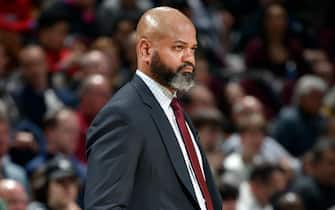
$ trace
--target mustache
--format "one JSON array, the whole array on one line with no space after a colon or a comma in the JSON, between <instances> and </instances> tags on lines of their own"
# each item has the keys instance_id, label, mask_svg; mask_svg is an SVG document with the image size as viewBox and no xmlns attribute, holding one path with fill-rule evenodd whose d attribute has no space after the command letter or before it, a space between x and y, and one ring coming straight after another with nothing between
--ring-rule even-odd
<instances>
[{"instance_id":1,"label":"mustache","mask_svg":"<svg viewBox=\"0 0 335 210\"><path fill-rule=\"evenodd\" d=\"M195 65L189 62L185 62L184 64L178 67L177 72L180 72L183 68L190 67L192 68L192 72L194 72L195 68Z\"/></svg>"}]
</instances>

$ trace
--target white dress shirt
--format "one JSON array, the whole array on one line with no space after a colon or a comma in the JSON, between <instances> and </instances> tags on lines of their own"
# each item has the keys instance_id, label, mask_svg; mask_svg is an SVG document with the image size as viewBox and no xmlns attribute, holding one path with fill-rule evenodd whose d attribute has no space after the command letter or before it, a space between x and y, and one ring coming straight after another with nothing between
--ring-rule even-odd
<instances>
[{"instance_id":1,"label":"white dress shirt","mask_svg":"<svg viewBox=\"0 0 335 210\"><path fill-rule=\"evenodd\" d=\"M164 87L154 80L142 72L137 69L136 73L145 83L151 91L156 99L159 103L168 119L173 129L184 158L193 187L201 210L207 210L204 197L203 196L201 190L194 172L183 141L181 134L179 130L173 110L170 105L172 100L175 95L171 93L168 89ZM187 122L185 122L192 139L200 165L203 175L204 175L202 158L198 147L193 135Z\"/></svg>"}]
</instances>

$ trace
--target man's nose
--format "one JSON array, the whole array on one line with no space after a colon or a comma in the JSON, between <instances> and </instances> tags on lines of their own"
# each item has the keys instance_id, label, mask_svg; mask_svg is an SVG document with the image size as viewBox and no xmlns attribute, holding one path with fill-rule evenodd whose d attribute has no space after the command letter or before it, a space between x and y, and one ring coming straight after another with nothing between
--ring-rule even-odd
<instances>
[{"instance_id":1,"label":"man's nose","mask_svg":"<svg viewBox=\"0 0 335 210\"><path fill-rule=\"evenodd\" d=\"M182 62L187 62L192 64L195 65L195 59L194 50L188 48L184 50L184 53L182 58Z\"/></svg>"}]
</instances>

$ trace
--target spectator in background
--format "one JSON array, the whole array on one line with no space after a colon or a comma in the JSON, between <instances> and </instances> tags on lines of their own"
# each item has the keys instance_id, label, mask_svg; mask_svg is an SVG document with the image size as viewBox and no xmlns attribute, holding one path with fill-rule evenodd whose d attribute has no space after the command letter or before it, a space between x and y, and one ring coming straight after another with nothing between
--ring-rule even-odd
<instances>
[{"instance_id":1,"label":"spectator in background","mask_svg":"<svg viewBox=\"0 0 335 210\"><path fill-rule=\"evenodd\" d=\"M5 209L10 210L27 210L27 209L29 202L29 198L28 194L22 185L18 182L14 180L8 179L0 179L0 198L2 198L5 202L7 208Z\"/></svg>"},{"instance_id":2,"label":"spectator in background","mask_svg":"<svg viewBox=\"0 0 335 210\"><path fill-rule=\"evenodd\" d=\"M228 81L221 89L220 93L216 95L216 99L218 100L218 106L223 113L227 118L229 123L228 126L228 132L230 133L234 132L234 122L232 109L234 104L238 104L236 103L247 94L245 92L241 84L237 81L235 81L231 80L233 81Z\"/></svg>"},{"instance_id":3,"label":"spectator in background","mask_svg":"<svg viewBox=\"0 0 335 210\"><path fill-rule=\"evenodd\" d=\"M247 177L249 177L251 169L254 163L260 160L262 160L260 154L262 144L265 137L265 128L266 126L264 118L259 114L255 113L253 114L247 115L239 119L238 126L238 132L240 144L240 150L232 153L226 157L223 163L224 168L227 173L232 173L239 178L239 183L247 180Z\"/></svg>"},{"instance_id":4,"label":"spectator in background","mask_svg":"<svg viewBox=\"0 0 335 210\"><path fill-rule=\"evenodd\" d=\"M98 37L91 45L91 50L97 50L103 52L107 57L107 59L110 63L110 71L114 73L112 74L118 74L121 68L120 50L114 40L110 37ZM133 52L131 51L133 50L129 50L129 53Z\"/></svg>"},{"instance_id":5,"label":"spectator in background","mask_svg":"<svg viewBox=\"0 0 335 210\"><path fill-rule=\"evenodd\" d=\"M110 82L110 87L114 89L114 88L118 88L122 83L122 79L120 74L118 70L112 68L113 65L109 59L109 58L104 52L97 50L91 50L84 54L81 59L80 66L80 70L77 75L76 75L79 80L79 85L88 77L95 74L99 74L103 76L109 80Z\"/></svg>"},{"instance_id":6,"label":"spectator in background","mask_svg":"<svg viewBox=\"0 0 335 210\"><path fill-rule=\"evenodd\" d=\"M10 126L8 121L8 117L6 115L6 110L0 110L0 178L14 179L24 186L27 192L29 192L30 188L28 180L25 172L23 168L18 165L17 165L11 161L8 155L8 151L10 146Z\"/></svg>"},{"instance_id":7,"label":"spectator in background","mask_svg":"<svg viewBox=\"0 0 335 210\"><path fill-rule=\"evenodd\" d=\"M128 66L127 61L128 63L127 58L128 50L135 50L135 48L131 49L129 49L129 38L135 31L135 22L130 19L124 18L122 18L117 22L115 30L113 34L113 38L118 46L118 47L120 51L122 66L123 66L127 67Z\"/></svg>"},{"instance_id":8,"label":"spectator in background","mask_svg":"<svg viewBox=\"0 0 335 210\"><path fill-rule=\"evenodd\" d=\"M196 69L197 73L195 76L195 80L197 84L200 84L209 87L209 86L211 83L212 77L211 73L209 69L209 64L208 60L204 57L198 57L197 60L197 64Z\"/></svg>"},{"instance_id":9,"label":"spectator in background","mask_svg":"<svg viewBox=\"0 0 335 210\"><path fill-rule=\"evenodd\" d=\"M18 120L19 116L18 110L12 97L9 92L10 86L13 80L13 76L14 74L9 65L10 59L3 43L0 40L0 99L4 104L7 108L9 117L11 122L14 122Z\"/></svg>"},{"instance_id":10,"label":"spectator in background","mask_svg":"<svg viewBox=\"0 0 335 210\"><path fill-rule=\"evenodd\" d=\"M292 154L293 156L298 157L302 156L305 152L312 148L316 142L318 137L324 132L325 126L325 121L319 112L322 105L323 99L327 86L323 80L313 75L305 75L299 79L295 89L294 101L292 106L281 110L273 129L272 136Z\"/></svg>"},{"instance_id":11,"label":"spectator in background","mask_svg":"<svg viewBox=\"0 0 335 210\"><path fill-rule=\"evenodd\" d=\"M220 111L214 108L201 108L199 109L194 111L191 116L192 121L197 129L199 133L200 142L205 152L211 152L217 150L220 145L223 135L222 129L224 121L223 115L220 112Z\"/></svg>"},{"instance_id":12,"label":"spectator in background","mask_svg":"<svg viewBox=\"0 0 335 210\"><path fill-rule=\"evenodd\" d=\"M99 26L100 30L103 35L113 35L117 26L118 22L122 19L128 19L133 22L137 22L140 16L145 10L152 6L151 1L145 0L140 1L130 0L116 0L112 1L108 0L104 0L101 5L98 11L98 18Z\"/></svg>"},{"instance_id":13,"label":"spectator in background","mask_svg":"<svg viewBox=\"0 0 335 210\"><path fill-rule=\"evenodd\" d=\"M204 108L216 108L215 99L213 95L207 87L201 84L197 84L193 87L192 87L190 91L186 93L182 97L182 101L186 111L187 111L191 116L194 111Z\"/></svg>"},{"instance_id":14,"label":"spectator in background","mask_svg":"<svg viewBox=\"0 0 335 210\"><path fill-rule=\"evenodd\" d=\"M298 194L292 192L288 192L279 197L274 206L274 210L303 210L305 209L302 201L299 195L296 195Z\"/></svg>"},{"instance_id":15,"label":"spectator in background","mask_svg":"<svg viewBox=\"0 0 335 210\"><path fill-rule=\"evenodd\" d=\"M64 104L58 96L55 90L49 88L47 73L47 63L46 59L45 54L42 48L36 45L29 45L21 50L20 55L21 72L21 77L19 81L18 80L19 86L13 92L14 98L19 109L20 113L22 117L34 123L40 127L42 127L42 122L44 118L49 114L51 114L62 107Z\"/></svg>"},{"instance_id":16,"label":"spectator in background","mask_svg":"<svg viewBox=\"0 0 335 210\"><path fill-rule=\"evenodd\" d=\"M75 156L75 152L78 145L78 140L80 133L80 128L79 121L77 117L76 112L72 110L67 108L63 108L57 112L53 115L47 118L44 123L44 131L46 139L46 151L35 158L27 164L26 168L29 175L33 174L34 172L48 161L52 159L56 156L60 154L67 158L72 164L77 174L81 179L81 181L84 181L86 174L86 166L79 161Z\"/></svg>"},{"instance_id":17,"label":"spectator in background","mask_svg":"<svg viewBox=\"0 0 335 210\"><path fill-rule=\"evenodd\" d=\"M98 112L107 102L110 98L113 93L113 89L110 87L110 83L108 79L101 75L95 74L87 77L83 82L80 88L79 95L80 98L79 107L77 114L80 124L80 138L76 152L76 155L79 160L86 162L85 146L86 136L86 132L88 127L95 116Z\"/></svg>"},{"instance_id":18,"label":"spectator in background","mask_svg":"<svg viewBox=\"0 0 335 210\"><path fill-rule=\"evenodd\" d=\"M26 32L29 32L33 26L33 21L32 2L29 0L16 0L12 1L0 1L0 43L3 43L6 50L8 54L8 64L9 70L12 70L16 65L18 54L22 46L25 37L22 35Z\"/></svg>"},{"instance_id":19,"label":"spectator in background","mask_svg":"<svg viewBox=\"0 0 335 210\"><path fill-rule=\"evenodd\" d=\"M233 98L235 96L231 96L232 98L230 99L232 102L231 107L232 105L232 120L236 127L240 119L247 115L254 114L252 113L257 113L263 115L264 115L263 105L256 97L248 95L242 95L243 93L241 94L235 98Z\"/></svg>"},{"instance_id":20,"label":"spectator in background","mask_svg":"<svg viewBox=\"0 0 335 210\"><path fill-rule=\"evenodd\" d=\"M224 183L220 185L220 188L219 188L222 199L222 210L236 210L236 206L237 200L239 196L239 192L238 188L233 185L226 183Z\"/></svg>"},{"instance_id":21,"label":"spectator in background","mask_svg":"<svg viewBox=\"0 0 335 210\"><path fill-rule=\"evenodd\" d=\"M277 167L269 164L264 163L262 164L255 165L250 174L250 179L246 182L241 184L239 191L239 196L237 204L237 210L272 210L273 208L270 202L272 196L279 191L284 190L277 187L278 177L279 179L283 175L281 170Z\"/></svg>"},{"instance_id":22,"label":"spectator in background","mask_svg":"<svg viewBox=\"0 0 335 210\"><path fill-rule=\"evenodd\" d=\"M198 132L199 136L200 143L205 153L214 176L218 182L222 172L222 162L224 158L223 152L220 147L222 139L224 134L222 129L224 123L224 119L220 111L214 108L201 108L194 111L191 116L191 119L194 125Z\"/></svg>"},{"instance_id":23,"label":"spectator in background","mask_svg":"<svg viewBox=\"0 0 335 210\"><path fill-rule=\"evenodd\" d=\"M57 156L50 160L37 171L34 174L32 178L32 186L34 194L35 201L29 206L28 210L80 210L80 208L76 202L76 198L77 198L80 187L78 180L78 177L70 161L62 156Z\"/></svg>"},{"instance_id":24,"label":"spectator in background","mask_svg":"<svg viewBox=\"0 0 335 210\"><path fill-rule=\"evenodd\" d=\"M86 0L74 1L58 0L60 1L55 1L49 4L44 11L50 14L58 14L62 13L67 15L68 30L71 35L76 35L80 36L88 42L90 42L97 37L100 33L97 21L96 14L96 9L98 2L97 0Z\"/></svg>"},{"instance_id":25,"label":"spectator in background","mask_svg":"<svg viewBox=\"0 0 335 210\"><path fill-rule=\"evenodd\" d=\"M301 68L301 57L302 49L299 42L288 34L288 17L286 9L279 4L274 3L267 6L264 11L264 16L262 20L261 36L250 40L245 49L245 61L248 68L264 69L271 72L277 77L293 79L297 76L301 74L304 69Z\"/></svg>"},{"instance_id":26,"label":"spectator in background","mask_svg":"<svg viewBox=\"0 0 335 210\"><path fill-rule=\"evenodd\" d=\"M125 61L122 68L120 72L120 75L123 80L121 84L124 84L131 79L134 74L137 67L136 66L137 62L136 49L136 34L134 30L127 38L127 40L125 44L125 49L127 49L125 53Z\"/></svg>"},{"instance_id":27,"label":"spectator in background","mask_svg":"<svg viewBox=\"0 0 335 210\"><path fill-rule=\"evenodd\" d=\"M244 148L250 149L248 145L249 144L256 146L255 151L258 157L266 161L273 163L279 164L285 168L292 169L299 169L299 162L295 159L274 139L266 135L268 124L264 116L263 111L263 106L259 100L252 96L245 96L240 99L235 101L232 108L232 112L233 124L243 130L238 130L229 137L225 141L222 146L224 153L228 156L231 152L236 154L243 153ZM249 143L245 142L242 142L242 138L246 138L249 139Z\"/></svg>"},{"instance_id":28,"label":"spectator in background","mask_svg":"<svg viewBox=\"0 0 335 210\"><path fill-rule=\"evenodd\" d=\"M80 67L79 69L74 76L73 81L75 83L73 83L71 88L76 90L77 91L84 79L93 74L100 74L104 76L105 77L109 78L111 73L109 67L111 66L106 55L102 52L98 50L91 50L82 55L80 59Z\"/></svg>"},{"instance_id":29,"label":"spectator in background","mask_svg":"<svg viewBox=\"0 0 335 210\"><path fill-rule=\"evenodd\" d=\"M326 138L327 139L319 139L315 146L311 149L311 167L310 174L302 177L297 177L296 181L292 183L291 190L296 193L300 195L303 201L306 210L326 210L331 207L335 205L335 161L335 140Z\"/></svg>"},{"instance_id":30,"label":"spectator in background","mask_svg":"<svg viewBox=\"0 0 335 210\"><path fill-rule=\"evenodd\" d=\"M56 72L61 71L63 66L62 62L64 62L66 58L70 56L70 51L64 47L64 42L66 37L69 33L69 26L68 17L69 13L67 13L63 10L53 10L51 7L42 11L37 20L37 35L38 41L41 45L41 46L45 51L47 62L47 70L52 73Z\"/></svg>"},{"instance_id":31,"label":"spectator in background","mask_svg":"<svg viewBox=\"0 0 335 210\"><path fill-rule=\"evenodd\" d=\"M43 149L44 142L40 141L44 141L43 136L40 140L38 135L42 133L36 133L41 131L39 128L28 122L26 123L28 124L19 127L19 129L16 129L11 142L11 146L9 152L12 161L17 164L23 167L25 166L27 162L28 162L39 154L44 148ZM25 123L24 121L22 124ZM23 127L26 126L27 125L27 127Z\"/></svg>"}]
</instances>

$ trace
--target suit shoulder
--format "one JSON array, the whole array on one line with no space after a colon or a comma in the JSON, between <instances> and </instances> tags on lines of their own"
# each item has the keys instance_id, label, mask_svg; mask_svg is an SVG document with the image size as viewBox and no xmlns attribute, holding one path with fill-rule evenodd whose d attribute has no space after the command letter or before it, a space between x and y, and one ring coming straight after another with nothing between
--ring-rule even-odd
<instances>
[{"instance_id":1,"label":"suit shoulder","mask_svg":"<svg viewBox=\"0 0 335 210\"><path fill-rule=\"evenodd\" d=\"M140 99L133 86L129 83L127 83L127 84L117 91L96 116L99 117L99 115L104 115L108 113L116 113L120 114L125 115L136 106L140 105Z\"/></svg>"}]
</instances>

